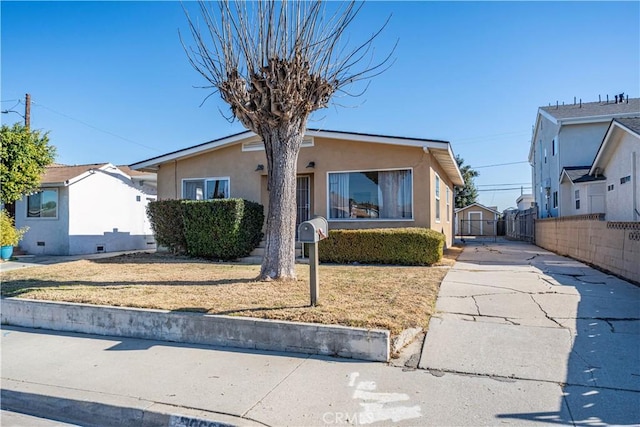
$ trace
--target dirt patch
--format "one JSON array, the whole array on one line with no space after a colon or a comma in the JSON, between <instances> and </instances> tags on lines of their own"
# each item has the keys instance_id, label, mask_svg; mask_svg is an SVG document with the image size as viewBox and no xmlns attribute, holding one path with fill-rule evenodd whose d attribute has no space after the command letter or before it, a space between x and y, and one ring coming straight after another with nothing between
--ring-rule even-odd
<instances>
[{"instance_id":1,"label":"dirt patch","mask_svg":"<svg viewBox=\"0 0 640 427\"><path fill-rule=\"evenodd\" d=\"M259 266L212 262L164 254L141 253L94 260L83 260L43 267L26 268L2 273L2 296L117 306L200 312L271 319L374 328L389 329L393 336L410 327L427 327L441 281L461 251L451 247L437 267L420 267L329 265L320 265L320 306L309 307L309 268L305 265L296 266L298 280L286 282L260 282L255 280L259 272Z\"/></svg>"}]
</instances>

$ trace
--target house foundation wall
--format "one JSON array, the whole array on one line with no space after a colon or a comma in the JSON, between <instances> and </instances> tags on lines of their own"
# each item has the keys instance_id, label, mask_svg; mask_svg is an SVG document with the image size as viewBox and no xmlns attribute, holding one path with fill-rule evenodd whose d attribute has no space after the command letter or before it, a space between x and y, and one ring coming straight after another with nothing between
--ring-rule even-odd
<instances>
[{"instance_id":1,"label":"house foundation wall","mask_svg":"<svg viewBox=\"0 0 640 427\"><path fill-rule=\"evenodd\" d=\"M609 222L603 220L604 214L595 214L569 217L538 219L535 223L535 241L536 245L561 255L567 256L590 264L636 283L640 283L640 222Z\"/></svg>"}]
</instances>

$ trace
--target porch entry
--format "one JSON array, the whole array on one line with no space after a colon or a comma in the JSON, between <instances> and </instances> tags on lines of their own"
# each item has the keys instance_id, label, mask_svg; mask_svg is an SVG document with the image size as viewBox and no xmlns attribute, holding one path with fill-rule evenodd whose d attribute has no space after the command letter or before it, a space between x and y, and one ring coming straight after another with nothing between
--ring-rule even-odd
<instances>
[{"instance_id":1,"label":"porch entry","mask_svg":"<svg viewBox=\"0 0 640 427\"><path fill-rule=\"evenodd\" d=\"M303 176L298 176L296 180L296 235L298 227L301 223L310 219L310 176L307 175Z\"/></svg>"}]
</instances>

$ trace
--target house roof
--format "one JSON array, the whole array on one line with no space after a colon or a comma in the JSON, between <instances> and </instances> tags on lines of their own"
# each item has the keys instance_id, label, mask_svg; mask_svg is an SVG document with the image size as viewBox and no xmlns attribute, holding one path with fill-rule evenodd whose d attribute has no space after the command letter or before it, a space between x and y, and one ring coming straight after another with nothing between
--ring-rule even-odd
<instances>
[{"instance_id":1,"label":"house roof","mask_svg":"<svg viewBox=\"0 0 640 427\"><path fill-rule=\"evenodd\" d=\"M555 123L606 121L616 117L626 117L640 113L640 98L635 98L616 103L614 101L604 102L592 102L575 104L540 107L539 111Z\"/></svg>"},{"instance_id":2,"label":"house roof","mask_svg":"<svg viewBox=\"0 0 640 427\"><path fill-rule=\"evenodd\" d=\"M464 182L449 141L415 138L338 131L311 129L307 129L305 136L340 139L352 141L384 144L417 147L431 153L442 167L455 185L462 186ZM183 159L246 141L258 137L254 132L245 131L240 133L217 139L135 163L130 165L133 170L150 171L155 172L160 164L171 161Z\"/></svg>"},{"instance_id":3,"label":"house roof","mask_svg":"<svg viewBox=\"0 0 640 427\"><path fill-rule=\"evenodd\" d=\"M105 163L78 165L65 165L54 163L46 168L41 180L41 185L46 186L57 186L68 185L80 179L95 170L106 170L110 168L116 168L131 177L151 179L156 175L154 174L133 170L127 166L115 166L109 163Z\"/></svg>"},{"instance_id":4,"label":"house roof","mask_svg":"<svg viewBox=\"0 0 640 427\"><path fill-rule=\"evenodd\" d=\"M476 207L484 209L492 212L499 215L501 213L491 207L488 207L479 203L473 203L473 204L460 208L455 209L455 213L462 211L468 210L469 208Z\"/></svg>"},{"instance_id":5,"label":"house roof","mask_svg":"<svg viewBox=\"0 0 640 427\"><path fill-rule=\"evenodd\" d=\"M47 167L41 180L41 184L49 184L47 185L57 184L62 185L73 179L90 171L96 169L102 169L110 163L100 163L98 164L72 165L66 165L54 164Z\"/></svg>"},{"instance_id":6,"label":"house roof","mask_svg":"<svg viewBox=\"0 0 640 427\"><path fill-rule=\"evenodd\" d=\"M608 122L614 118L635 117L640 116L640 98L631 98L622 102L608 101L601 102L575 103L574 104L539 107L535 125L530 145L529 155L528 157L530 164L534 165L534 149L538 131L540 127L541 117L545 117L553 123L557 125L564 125L590 123L601 123Z\"/></svg>"},{"instance_id":7,"label":"house roof","mask_svg":"<svg viewBox=\"0 0 640 427\"><path fill-rule=\"evenodd\" d=\"M620 132L625 132L635 136L636 138L640 139L640 117L633 117L631 118L617 118L612 120L599 148L589 172L592 175L596 174L599 170L603 170L610 159L611 154L617 145L620 139L614 139L614 135Z\"/></svg>"},{"instance_id":8,"label":"house roof","mask_svg":"<svg viewBox=\"0 0 640 427\"><path fill-rule=\"evenodd\" d=\"M589 174L590 166L577 166L575 167L564 167L562 171L560 180L562 181L565 176L573 183L580 183L597 181L606 180L606 177L599 175L597 176Z\"/></svg>"}]
</instances>

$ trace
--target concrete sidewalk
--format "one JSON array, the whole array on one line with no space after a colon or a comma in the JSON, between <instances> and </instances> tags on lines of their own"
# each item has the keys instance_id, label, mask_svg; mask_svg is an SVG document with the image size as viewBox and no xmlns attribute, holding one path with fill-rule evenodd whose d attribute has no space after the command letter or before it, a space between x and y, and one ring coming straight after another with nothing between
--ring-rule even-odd
<instances>
[{"instance_id":1,"label":"concrete sidewalk","mask_svg":"<svg viewBox=\"0 0 640 427\"><path fill-rule=\"evenodd\" d=\"M569 425L638 424L640 420L640 288L528 244L502 242L468 245L443 282L437 304L438 313L433 316L417 369L368 362L284 353L264 352L5 327L2 331L2 406L10 410L20 410L53 419L85 425L264 425L276 426L385 425L419 426L565 424Z\"/></svg>"}]
</instances>

